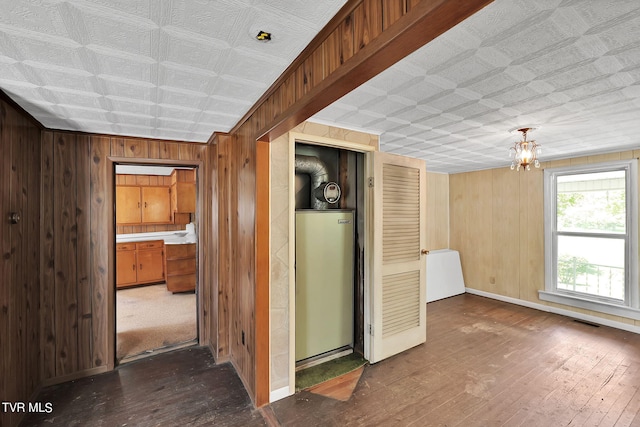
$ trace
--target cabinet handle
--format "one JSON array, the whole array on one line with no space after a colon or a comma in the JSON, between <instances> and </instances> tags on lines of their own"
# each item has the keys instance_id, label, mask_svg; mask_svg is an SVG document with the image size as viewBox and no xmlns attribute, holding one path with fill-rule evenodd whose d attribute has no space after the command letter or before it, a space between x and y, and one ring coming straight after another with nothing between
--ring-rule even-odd
<instances>
[{"instance_id":1,"label":"cabinet handle","mask_svg":"<svg viewBox=\"0 0 640 427\"><path fill-rule=\"evenodd\" d=\"M138 208L142 207L141 206L140 202L138 202L137 205Z\"/></svg>"},{"instance_id":2,"label":"cabinet handle","mask_svg":"<svg viewBox=\"0 0 640 427\"><path fill-rule=\"evenodd\" d=\"M132 266L132 270L135 271L136 267L134 263Z\"/></svg>"},{"instance_id":3,"label":"cabinet handle","mask_svg":"<svg viewBox=\"0 0 640 427\"><path fill-rule=\"evenodd\" d=\"M140 264L139 269L140 270L142 270L142 264Z\"/></svg>"},{"instance_id":4,"label":"cabinet handle","mask_svg":"<svg viewBox=\"0 0 640 427\"><path fill-rule=\"evenodd\" d=\"M147 206L147 202L145 202L144 205L145 209Z\"/></svg>"}]
</instances>

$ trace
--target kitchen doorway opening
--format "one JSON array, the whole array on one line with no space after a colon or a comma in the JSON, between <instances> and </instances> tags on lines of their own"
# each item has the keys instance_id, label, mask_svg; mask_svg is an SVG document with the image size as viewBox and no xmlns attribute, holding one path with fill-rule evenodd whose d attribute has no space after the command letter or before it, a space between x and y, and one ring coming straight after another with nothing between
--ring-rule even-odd
<instances>
[{"instance_id":1,"label":"kitchen doorway opening","mask_svg":"<svg viewBox=\"0 0 640 427\"><path fill-rule=\"evenodd\" d=\"M199 344L198 319L199 310L198 293L198 216L197 166L170 164L154 165L117 163L115 167L114 181L115 195L115 258L116 262L115 311L115 365L122 364L160 353Z\"/></svg>"}]
</instances>

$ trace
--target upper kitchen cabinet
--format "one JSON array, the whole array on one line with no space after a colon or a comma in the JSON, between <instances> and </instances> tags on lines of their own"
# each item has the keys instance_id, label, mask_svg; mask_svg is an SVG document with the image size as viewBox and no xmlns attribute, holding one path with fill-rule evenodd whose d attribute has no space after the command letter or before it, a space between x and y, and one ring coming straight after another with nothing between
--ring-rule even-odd
<instances>
[{"instance_id":1,"label":"upper kitchen cabinet","mask_svg":"<svg viewBox=\"0 0 640 427\"><path fill-rule=\"evenodd\" d=\"M196 203L196 193L195 170L191 169L175 169L171 175L171 211L174 224L188 224L191 220L191 214L195 213Z\"/></svg>"},{"instance_id":2,"label":"upper kitchen cabinet","mask_svg":"<svg viewBox=\"0 0 640 427\"><path fill-rule=\"evenodd\" d=\"M172 224L171 201L169 187L165 186L140 186L116 185L116 225L160 224Z\"/></svg>"}]
</instances>

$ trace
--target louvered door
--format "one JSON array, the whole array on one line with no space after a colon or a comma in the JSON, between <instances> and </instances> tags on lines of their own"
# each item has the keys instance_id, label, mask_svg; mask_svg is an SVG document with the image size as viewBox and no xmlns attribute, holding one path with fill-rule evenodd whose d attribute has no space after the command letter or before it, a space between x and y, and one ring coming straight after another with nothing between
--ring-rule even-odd
<instances>
[{"instance_id":1,"label":"louvered door","mask_svg":"<svg viewBox=\"0 0 640 427\"><path fill-rule=\"evenodd\" d=\"M373 283L371 291L372 306L370 315L371 333L369 360L373 363L425 342L426 338L426 264L422 252L426 239L426 206L424 193L426 174L425 164L423 160L375 152L374 159L373 202L374 217L373 268Z\"/></svg>"}]
</instances>

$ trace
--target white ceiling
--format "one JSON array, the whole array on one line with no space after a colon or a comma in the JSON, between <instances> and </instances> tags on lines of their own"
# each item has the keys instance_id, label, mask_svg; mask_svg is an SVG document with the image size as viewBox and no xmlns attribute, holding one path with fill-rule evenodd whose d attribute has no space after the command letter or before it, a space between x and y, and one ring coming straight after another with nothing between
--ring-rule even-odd
<instances>
[{"instance_id":1,"label":"white ceiling","mask_svg":"<svg viewBox=\"0 0 640 427\"><path fill-rule=\"evenodd\" d=\"M137 0L0 0L0 87L44 125L50 128L200 142L206 142L214 131L226 132L231 129L344 4L345 0L300 1L278 0L181 0L171 1ZM271 42L260 42L254 38L262 30L274 33Z\"/></svg>"},{"instance_id":2,"label":"white ceiling","mask_svg":"<svg viewBox=\"0 0 640 427\"><path fill-rule=\"evenodd\" d=\"M489 6L315 116L314 121L380 134L382 150L426 159L429 171L457 172L509 165L508 149L519 136L508 131L523 126L539 127L530 136L543 146L542 160L640 147L640 19L640 3L636 0L497 0ZM215 131L228 132L343 4L344 0L305 2L291 0L265 1L261 0L227 1L188 0L167 2L132 0L0 0L0 87L48 128L203 142ZM259 29L273 32L273 41L262 44L253 38Z\"/></svg>"}]
</instances>

